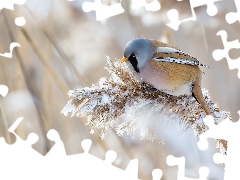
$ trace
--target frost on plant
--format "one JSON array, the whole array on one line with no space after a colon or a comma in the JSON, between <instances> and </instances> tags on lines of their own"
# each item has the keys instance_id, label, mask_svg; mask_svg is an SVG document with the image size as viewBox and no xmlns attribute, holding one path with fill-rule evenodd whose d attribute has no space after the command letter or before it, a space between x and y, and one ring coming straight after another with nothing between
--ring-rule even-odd
<instances>
[{"instance_id":1,"label":"frost on plant","mask_svg":"<svg viewBox=\"0 0 240 180\"><path fill-rule=\"evenodd\" d=\"M172 127L181 129L182 132L188 128L193 128L197 136L209 129L203 122L203 118L205 117L205 113L198 102L192 96L186 95L176 97L157 90L149 90L154 88L153 87L136 79L127 69L127 68L123 63L117 62L113 63L108 57L106 70L107 69L111 77L101 78L97 84L91 85L93 86L69 91L68 95L72 98L61 112L66 116L69 112L73 116L80 117L84 116L87 117L88 123L87 123L92 129L96 128L101 129L101 138L104 138L106 134L109 130L115 130L117 134L121 136L126 135L131 135L136 134L142 138L154 139L156 134L154 131L158 126L167 125L175 125ZM212 103L207 90L201 89L206 102L214 118L216 124L218 124L226 118L231 119L229 111L220 111L216 104ZM227 143L222 140L218 140L217 144L221 151L226 151L227 147Z\"/></svg>"}]
</instances>

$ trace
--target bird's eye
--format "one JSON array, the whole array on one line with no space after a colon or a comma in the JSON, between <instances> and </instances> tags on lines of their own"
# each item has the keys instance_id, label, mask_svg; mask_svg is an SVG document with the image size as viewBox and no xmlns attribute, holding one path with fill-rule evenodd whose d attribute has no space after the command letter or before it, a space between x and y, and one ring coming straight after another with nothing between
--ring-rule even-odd
<instances>
[{"instance_id":1,"label":"bird's eye","mask_svg":"<svg viewBox=\"0 0 240 180\"><path fill-rule=\"evenodd\" d=\"M135 71L139 73L140 71L139 72L138 62L135 54L131 54L129 58L128 59L132 65Z\"/></svg>"}]
</instances>

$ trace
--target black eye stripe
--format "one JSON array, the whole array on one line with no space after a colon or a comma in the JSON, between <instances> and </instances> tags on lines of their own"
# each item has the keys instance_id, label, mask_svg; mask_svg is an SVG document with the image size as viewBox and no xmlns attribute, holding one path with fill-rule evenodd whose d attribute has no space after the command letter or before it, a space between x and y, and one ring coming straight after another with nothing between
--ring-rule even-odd
<instances>
[{"instance_id":1,"label":"black eye stripe","mask_svg":"<svg viewBox=\"0 0 240 180\"><path fill-rule=\"evenodd\" d=\"M131 55L128 59L132 65L135 71L139 73L140 72L138 66L138 62L136 58L135 54L131 54Z\"/></svg>"}]
</instances>

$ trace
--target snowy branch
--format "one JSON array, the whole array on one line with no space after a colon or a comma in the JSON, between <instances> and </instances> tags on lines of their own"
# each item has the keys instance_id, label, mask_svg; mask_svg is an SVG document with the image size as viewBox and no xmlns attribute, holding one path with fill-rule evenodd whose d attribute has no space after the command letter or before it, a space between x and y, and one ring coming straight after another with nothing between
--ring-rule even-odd
<instances>
[{"instance_id":1,"label":"snowy branch","mask_svg":"<svg viewBox=\"0 0 240 180\"><path fill-rule=\"evenodd\" d=\"M98 83L88 87L69 91L68 95L72 98L61 112L66 116L71 112L72 116L80 117L85 116L88 120L88 125L93 129L94 127L102 130L101 137L103 139L109 130L115 130L118 135L132 135L137 133L141 138L155 139L154 128L166 124L177 124L182 131L185 131L189 127L193 128L197 136L209 129L203 122L203 118L206 116L204 111L194 97L186 95L176 97L157 90L150 85L142 82L138 80L129 72L124 64L119 62L113 63L108 57L107 61L108 67L106 67L111 76L107 78L101 78ZM218 124L226 118L231 119L229 111L220 111L216 104L212 103L207 90L201 89L206 102L214 118L216 124ZM217 144L220 148L220 152L226 152L227 148L227 143L223 140L218 140Z\"/></svg>"}]
</instances>

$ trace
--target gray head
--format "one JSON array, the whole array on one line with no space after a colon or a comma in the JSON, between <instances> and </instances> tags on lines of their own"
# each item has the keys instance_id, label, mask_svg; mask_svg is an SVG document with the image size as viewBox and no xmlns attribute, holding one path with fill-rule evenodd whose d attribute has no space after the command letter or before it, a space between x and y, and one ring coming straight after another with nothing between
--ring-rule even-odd
<instances>
[{"instance_id":1,"label":"gray head","mask_svg":"<svg viewBox=\"0 0 240 180\"><path fill-rule=\"evenodd\" d=\"M128 61L132 64L133 67L136 72L140 72L143 67L151 60L154 54L153 46L151 41L148 39L141 38L137 38L127 43L127 44L124 51L124 57L122 60L123 62Z\"/></svg>"}]
</instances>

